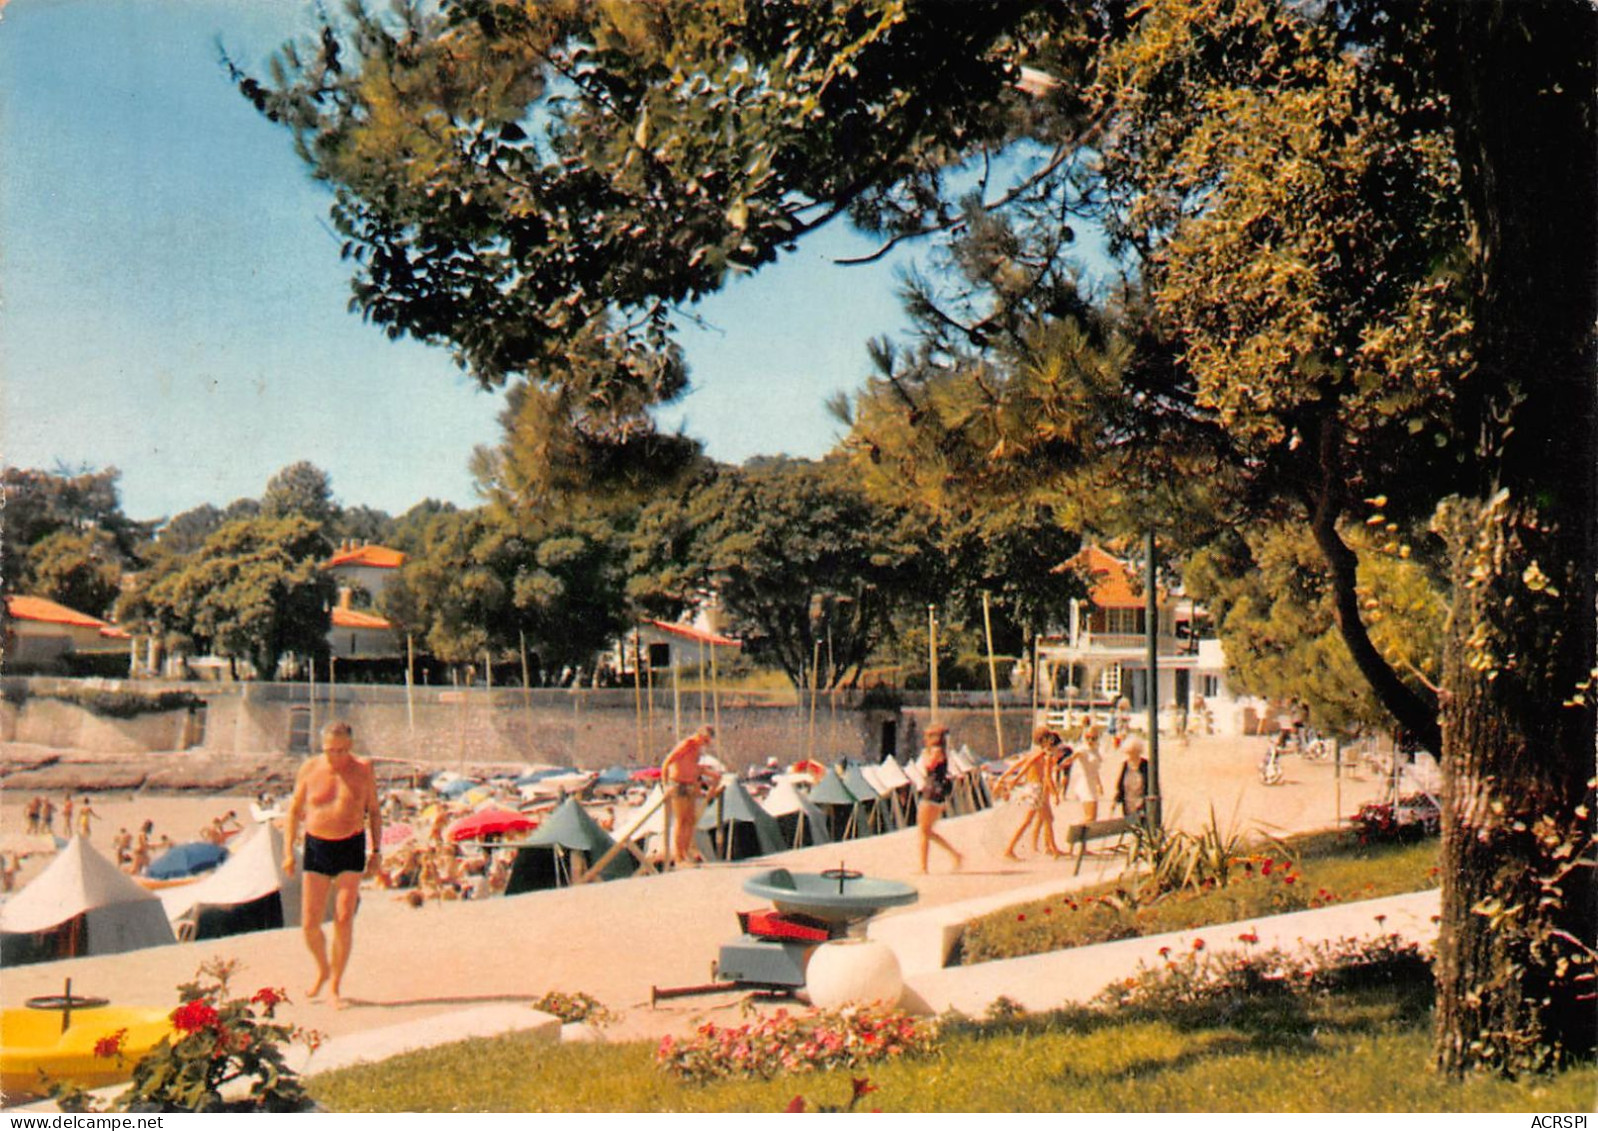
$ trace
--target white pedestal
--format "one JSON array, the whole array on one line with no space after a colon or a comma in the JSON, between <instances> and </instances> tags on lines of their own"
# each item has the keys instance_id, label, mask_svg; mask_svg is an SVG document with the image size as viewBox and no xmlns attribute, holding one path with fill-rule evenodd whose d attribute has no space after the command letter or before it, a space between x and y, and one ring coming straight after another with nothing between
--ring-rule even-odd
<instances>
[{"instance_id":1,"label":"white pedestal","mask_svg":"<svg viewBox=\"0 0 1598 1131\"><path fill-rule=\"evenodd\" d=\"M868 938L835 940L822 945L812 954L806 970L806 989L813 1004L820 1008L838 1008L848 1004L882 1003L896 1005L905 985L895 953L885 943Z\"/></svg>"}]
</instances>

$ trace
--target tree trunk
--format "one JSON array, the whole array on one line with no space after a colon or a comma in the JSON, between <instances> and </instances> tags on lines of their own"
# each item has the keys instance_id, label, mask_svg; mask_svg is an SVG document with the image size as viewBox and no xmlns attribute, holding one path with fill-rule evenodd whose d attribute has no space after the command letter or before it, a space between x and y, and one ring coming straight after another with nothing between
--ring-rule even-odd
<instances>
[{"instance_id":1,"label":"tree trunk","mask_svg":"<svg viewBox=\"0 0 1598 1131\"><path fill-rule=\"evenodd\" d=\"M1454 553L1454 593L1443 676L1443 899L1438 961L1437 1062L1449 1074L1486 1066L1512 1074L1590 1055L1595 1046L1594 970L1595 924L1590 783L1594 764L1594 505L1598 458L1592 329L1598 302L1594 255L1598 160L1592 119L1598 16L1583 0L1439 0L1431 6L1433 63L1450 103L1479 272L1475 340L1477 368L1461 389L1461 435L1480 437L1478 476L1439 518Z\"/></svg>"}]
</instances>

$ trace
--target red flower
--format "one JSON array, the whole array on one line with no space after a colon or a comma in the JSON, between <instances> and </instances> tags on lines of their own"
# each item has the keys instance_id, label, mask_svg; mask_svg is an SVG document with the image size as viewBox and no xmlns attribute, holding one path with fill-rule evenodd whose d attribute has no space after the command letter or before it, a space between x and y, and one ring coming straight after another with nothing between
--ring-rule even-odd
<instances>
[{"instance_id":1,"label":"red flower","mask_svg":"<svg viewBox=\"0 0 1598 1131\"><path fill-rule=\"evenodd\" d=\"M1163 959L1168 958L1171 952L1171 948L1169 947L1162 946L1158 951L1159 956Z\"/></svg>"},{"instance_id":2,"label":"red flower","mask_svg":"<svg viewBox=\"0 0 1598 1131\"><path fill-rule=\"evenodd\" d=\"M1017 914L1017 922L1025 922L1027 918L1025 914Z\"/></svg>"},{"instance_id":3,"label":"red flower","mask_svg":"<svg viewBox=\"0 0 1598 1131\"><path fill-rule=\"evenodd\" d=\"M288 999L285 991L281 989L273 989L269 987L263 987L256 992L251 999L252 1003L262 1005L271 1010L278 1005L287 1003Z\"/></svg>"},{"instance_id":4,"label":"red flower","mask_svg":"<svg viewBox=\"0 0 1598 1131\"><path fill-rule=\"evenodd\" d=\"M1259 941L1259 937L1255 931L1249 931L1238 936L1238 939L1246 944L1252 945Z\"/></svg>"},{"instance_id":5,"label":"red flower","mask_svg":"<svg viewBox=\"0 0 1598 1131\"><path fill-rule=\"evenodd\" d=\"M176 1009L171 1016L174 1027L185 1033L196 1032L213 1026L219 1021L219 1015L216 1009L203 999L196 999L185 1003Z\"/></svg>"},{"instance_id":6,"label":"red flower","mask_svg":"<svg viewBox=\"0 0 1598 1131\"><path fill-rule=\"evenodd\" d=\"M1045 907L1042 912L1046 915L1052 914L1052 907Z\"/></svg>"},{"instance_id":7,"label":"red flower","mask_svg":"<svg viewBox=\"0 0 1598 1131\"><path fill-rule=\"evenodd\" d=\"M95 1058L110 1059L121 1056L128 1032L127 1028L122 1028L108 1036L100 1038L94 1046L93 1054Z\"/></svg>"},{"instance_id":8,"label":"red flower","mask_svg":"<svg viewBox=\"0 0 1598 1131\"><path fill-rule=\"evenodd\" d=\"M1287 885L1291 885L1295 883L1298 877L1291 874L1283 875L1283 883Z\"/></svg>"},{"instance_id":9,"label":"red flower","mask_svg":"<svg viewBox=\"0 0 1598 1131\"><path fill-rule=\"evenodd\" d=\"M878 1090L876 1086L871 1084L868 1078L851 1078L853 1093L853 1098L857 1100L862 1097L874 1091Z\"/></svg>"},{"instance_id":10,"label":"red flower","mask_svg":"<svg viewBox=\"0 0 1598 1131\"><path fill-rule=\"evenodd\" d=\"M1192 947L1194 951L1201 951L1206 947L1203 938L1193 940Z\"/></svg>"},{"instance_id":11,"label":"red flower","mask_svg":"<svg viewBox=\"0 0 1598 1131\"><path fill-rule=\"evenodd\" d=\"M1265 876L1271 875L1275 862L1271 859L1266 859L1261 866L1261 874Z\"/></svg>"},{"instance_id":12,"label":"red flower","mask_svg":"<svg viewBox=\"0 0 1598 1131\"><path fill-rule=\"evenodd\" d=\"M801 1095L795 1095L789 1102L785 1109L785 1113L804 1113L807 1109L806 1099Z\"/></svg>"}]
</instances>

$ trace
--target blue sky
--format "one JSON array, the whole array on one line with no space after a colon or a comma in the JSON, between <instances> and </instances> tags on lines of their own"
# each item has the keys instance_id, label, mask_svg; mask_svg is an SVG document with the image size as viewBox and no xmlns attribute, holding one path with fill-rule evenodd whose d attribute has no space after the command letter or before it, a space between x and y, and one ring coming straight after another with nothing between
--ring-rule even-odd
<instances>
[{"instance_id":1,"label":"blue sky","mask_svg":"<svg viewBox=\"0 0 1598 1131\"><path fill-rule=\"evenodd\" d=\"M467 460L474 445L497 441L501 397L480 392L441 349L394 341L347 311L348 275L326 220L327 196L293 154L288 134L265 122L236 94L218 60L218 37L236 59L258 67L284 39L309 26L314 8L303 0L12 0L0 20L0 454L9 466L118 466L125 511L142 519L258 494L274 470L306 458L330 472L338 500L400 512L426 496L473 504ZM712 457L737 462L755 454L821 455L838 433L823 404L832 391L855 388L868 371L864 340L901 327L891 264L839 269L829 259L865 247L840 229L717 296L696 311L713 329L683 332L695 390L661 417L704 441Z\"/></svg>"}]
</instances>

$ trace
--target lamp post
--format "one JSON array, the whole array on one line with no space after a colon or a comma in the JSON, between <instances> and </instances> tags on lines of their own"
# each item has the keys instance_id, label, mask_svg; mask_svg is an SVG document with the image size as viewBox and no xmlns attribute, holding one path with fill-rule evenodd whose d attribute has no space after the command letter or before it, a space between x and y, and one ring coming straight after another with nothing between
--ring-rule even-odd
<instances>
[{"instance_id":1,"label":"lamp post","mask_svg":"<svg viewBox=\"0 0 1598 1131\"><path fill-rule=\"evenodd\" d=\"M1150 820L1156 827L1162 824L1159 748L1158 704L1158 597L1156 584L1155 549L1154 531L1151 526L1145 534L1146 642L1149 747L1150 796L1145 800Z\"/></svg>"}]
</instances>

